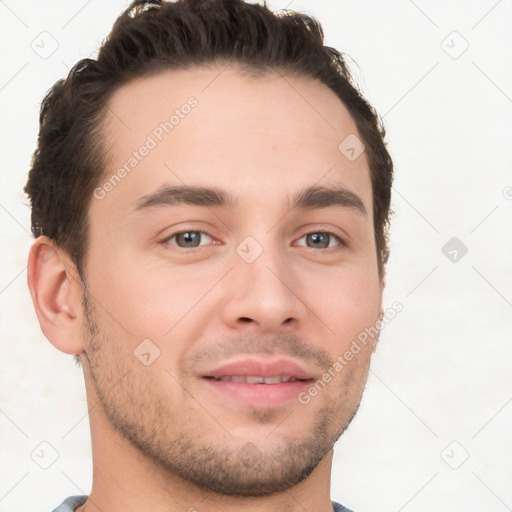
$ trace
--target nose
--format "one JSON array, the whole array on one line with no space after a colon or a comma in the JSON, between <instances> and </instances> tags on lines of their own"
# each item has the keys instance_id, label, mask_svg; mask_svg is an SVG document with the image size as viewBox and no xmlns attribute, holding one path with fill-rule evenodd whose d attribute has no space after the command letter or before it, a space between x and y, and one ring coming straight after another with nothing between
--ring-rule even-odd
<instances>
[{"instance_id":1,"label":"nose","mask_svg":"<svg viewBox=\"0 0 512 512\"><path fill-rule=\"evenodd\" d=\"M298 295L299 291L299 282L289 263L285 261L286 255L272 254L266 251L255 261L248 263L240 259L230 274L228 288L225 292L225 300L222 314L224 323L231 328L253 334L274 333L280 330L295 330L304 322L304 318L307 313L307 308Z\"/></svg>"}]
</instances>

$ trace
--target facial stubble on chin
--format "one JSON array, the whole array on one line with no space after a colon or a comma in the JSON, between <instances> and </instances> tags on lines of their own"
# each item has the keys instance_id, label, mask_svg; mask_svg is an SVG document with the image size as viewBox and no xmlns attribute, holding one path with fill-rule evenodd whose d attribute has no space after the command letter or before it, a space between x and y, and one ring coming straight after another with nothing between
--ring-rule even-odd
<instances>
[{"instance_id":1,"label":"facial stubble on chin","mask_svg":"<svg viewBox=\"0 0 512 512\"><path fill-rule=\"evenodd\" d=\"M84 354L88 364L88 372L106 417L114 429L157 466L203 489L220 495L246 497L262 497L285 491L306 479L329 452L353 419L358 409L368 369L364 373L358 399L350 400L352 376L356 367L344 369L347 373L344 379L340 378L337 393L331 392L317 415L309 432L300 439L282 437L279 442L273 442L272 433L258 442L235 438L229 434L229 426L219 426L207 415L201 418L177 418L169 404L155 396L150 380L140 378L142 366L136 358L128 359L132 354L114 346L101 326L92 298L85 291L82 298L84 314L83 334L88 347ZM269 424L279 415L279 411L271 408L263 410L253 409L249 415L257 424ZM301 342L294 336L279 337L272 346L298 347ZM306 406L300 405L281 421L301 421L301 414L307 414ZM207 433L220 431L223 442ZM240 342L227 351L240 351ZM212 422L211 428L204 428L206 419ZM255 347L252 339L244 347ZM325 362L326 354L317 357Z\"/></svg>"}]
</instances>

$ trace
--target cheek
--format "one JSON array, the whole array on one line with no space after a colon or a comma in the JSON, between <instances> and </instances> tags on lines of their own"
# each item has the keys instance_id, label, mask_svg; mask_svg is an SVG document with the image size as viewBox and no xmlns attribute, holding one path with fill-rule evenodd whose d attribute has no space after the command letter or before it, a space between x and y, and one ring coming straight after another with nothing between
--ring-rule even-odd
<instances>
[{"instance_id":1,"label":"cheek","mask_svg":"<svg viewBox=\"0 0 512 512\"><path fill-rule=\"evenodd\" d=\"M319 318L339 340L350 341L366 328L373 325L378 317L381 300L381 291L377 271L373 272L370 268L365 269L343 268L332 272L306 275L301 286L301 293L306 303Z\"/></svg>"},{"instance_id":2,"label":"cheek","mask_svg":"<svg viewBox=\"0 0 512 512\"><path fill-rule=\"evenodd\" d=\"M95 297L108 312L114 320L130 333L134 340L148 338L153 339L157 342L161 341L167 336L171 336L184 328L190 328L197 313L198 307L208 290L217 279L216 275L209 275L188 272L183 269L150 265L137 259L135 255L126 254L116 259L113 254L106 265L93 267L93 260L91 260L91 268L95 268L93 284Z\"/></svg>"}]
</instances>

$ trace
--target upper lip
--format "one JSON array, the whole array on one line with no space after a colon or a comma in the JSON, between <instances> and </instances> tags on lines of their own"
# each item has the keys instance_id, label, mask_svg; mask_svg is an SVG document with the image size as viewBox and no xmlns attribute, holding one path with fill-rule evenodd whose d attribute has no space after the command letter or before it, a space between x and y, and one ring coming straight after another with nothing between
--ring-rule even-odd
<instances>
[{"instance_id":1,"label":"upper lip","mask_svg":"<svg viewBox=\"0 0 512 512\"><path fill-rule=\"evenodd\" d=\"M286 359L271 360L243 359L225 364L208 371L202 374L203 377L219 378L223 376L259 376L263 377L288 376L293 377L298 380L308 380L314 378L312 374L293 361Z\"/></svg>"}]
</instances>

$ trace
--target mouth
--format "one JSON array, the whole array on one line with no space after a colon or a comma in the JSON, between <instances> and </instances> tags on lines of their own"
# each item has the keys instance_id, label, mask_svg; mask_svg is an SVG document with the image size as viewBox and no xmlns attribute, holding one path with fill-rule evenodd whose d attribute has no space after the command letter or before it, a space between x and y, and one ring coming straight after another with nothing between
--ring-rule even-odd
<instances>
[{"instance_id":1,"label":"mouth","mask_svg":"<svg viewBox=\"0 0 512 512\"><path fill-rule=\"evenodd\" d=\"M214 392L242 404L253 408L264 407L278 407L298 399L298 395L314 382L314 377L310 372L291 360L267 360L247 359L226 364L220 367L206 372L201 376L204 383Z\"/></svg>"},{"instance_id":2,"label":"mouth","mask_svg":"<svg viewBox=\"0 0 512 512\"><path fill-rule=\"evenodd\" d=\"M238 375L223 375L225 376L216 377L206 376L205 378L223 382L234 382L252 384L277 384L300 381L308 381L311 379L298 379L292 376L274 376L266 377L260 376Z\"/></svg>"}]
</instances>

